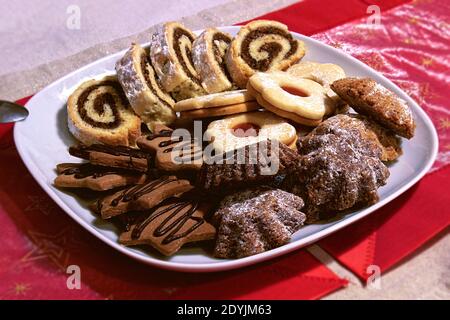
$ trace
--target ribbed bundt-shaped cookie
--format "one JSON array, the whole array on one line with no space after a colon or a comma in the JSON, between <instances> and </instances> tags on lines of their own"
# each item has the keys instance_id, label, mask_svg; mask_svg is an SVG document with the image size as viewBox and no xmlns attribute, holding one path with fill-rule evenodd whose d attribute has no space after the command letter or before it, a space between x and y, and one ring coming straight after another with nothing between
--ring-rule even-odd
<instances>
[{"instance_id":1,"label":"ribbed bundt-shaped cookie","mask_svg":"<svg viewBox=\"0 0 450 320\"><path fill-rule=\"evenodd\" d=\"M340 127L338 122L327 123L328 119L322 125L332 127L327 130L323 127L312 131L299 145L299 152L303 154L297 171L286 178L283 184L284 189L301 197L305 202L304 212L307 216L307 224L334 216L340 211L357 206L365 206L377 202L379 197L376 189L385 184L389 174L389 170L380 160L382 150L377 144L363 137L358 131Z\"/></svg>"},{"instance_id":2,"label":"ribbed bundt-shaped cookie","mask_svg":"<svg viewBox=\"0 0 450 320\"><path fill-rule=\"evenodd\" d=\"M263 183L268 184L275 182L277 177L294 169L298 165L299 159L298 153L284 144L274 140L267 140L240 148L211 158L206 158L200 170L197 180L197 186L207 191L226 193L237 188L245 188L251 185L259 184Z\"/></svg>"},{"instance_id":3,"label":"ribbed bundt-shaped cookie","mask_svg":"<svg viewBox=\"0 0 450 320\"><path fill-rule=\"evenodd\" d=\"M213 217L213 221L218 225L218 232L214 255L220 258L239 258L257 254L280 246L290 241L292 234L302 226L305 220L305 215L300 211L304 204L300 197L284 191L267 187L261 187L254 189L250 189L233 194L223 199Z\"/></svg>"}]
</instances>

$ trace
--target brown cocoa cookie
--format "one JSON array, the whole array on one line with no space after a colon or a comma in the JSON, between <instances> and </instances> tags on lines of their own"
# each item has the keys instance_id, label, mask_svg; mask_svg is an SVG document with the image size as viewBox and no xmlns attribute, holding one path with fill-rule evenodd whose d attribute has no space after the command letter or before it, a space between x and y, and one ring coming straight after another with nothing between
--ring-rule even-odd
<instances>
[{"instance_id":1,"label":"brown cocoa cookie","mask_svg":"<svg viewBox=\"0 0 450 320\"><path fill-rule=\"evenodd\" d=\"M359 139L355 138L348 142L360 149L365 148L377 153L381 161L392 161L396 159L402 154L401 143L401 139L394 134L391 130L382 127L375 122L364 116L355 114L340 114L332 117L323 122L308 135L303 139L303 154L306 147L309 151L311 147L310 140L314 140L316 135L333 134L338 134L343 130L348 131L359 137Z\"/></svg>"},{"instance_id":2,"label":"brown cocoa cookie","mask_svg":"<svg viewBox=\"0 0 450 320\"><path fill-rule=\"evenodd\" d=\"M357 131L344 128L336 121L333 128L330 124L328 129L318 128L299 143L299 151L302 156L297 170L287 176L283 183L282 188L299 196L306 202L303 211L307 216L307 223L313 223L319 220L327 219L335 216L341 211L356 207L371 205L379 200L377 189L386 183L390 171L381 161L382 149L372 141L365 138Z\"/></svg>"},{"instance_id":3,"label":"brown cocoa cookie","mask_svg":"<svg viewBox=\"0 0 450 320\"><path fill-rule=\"evenodd\" d=\"M211 204L194 199L179 198L173 197L164 201L157 206L150 210L143 211L133 218L135 220L129 224L128 230L120 235L119 242L127 246L139 245L143 244L150 245L166 256L170 256L177 252L183 245L187 243L214 239L216 232L215 227L206 221L205 218L211 208Z\"/></svg>"},{"instance_id":4,"label":"brown cocoa cookie","mask_svg":"<svg viewBox=\"0 0 450 320\"><path fill-rule=\"evenodd\" d=\"M243 147L224 154L220 154L207 159L205 157L205 162L202 166L197 179L197 185L202 189L215 192L226 192L238 188L247 187L251 184L271 183L275 181L278 176L286 173L292 170L298 165L299 159L298 153L287 146L274 140L267 140Z\"/></svg>"},{"instance_id":5,"label":"brown cocoa cookie","mask_svg":"<svg viewBox=\"0 0 450 320\"><path fill-rule=\"evenodd\" d=\"M170 128L163 125L155 125L153 133L138 139L137 143L140 148L153 154L154 154L156 167L162 170L167 171L194 170L199 170L203 162L202 145L195 138L191 138L186 141L180 136L172 136L173 130Z\"/></svg>"},{"instance_id":6,"label":"brown cocoa cookie","mask_svg":"<svg viewBox=\"0 0 450 320\"><path fill-rule=\"evenodd\" d=\"M73 156L84 159L89 160L91 164L110 167L126 169L135 171L146 172L154 167L154 159L151 154L145 151L123 146L114 146L95 144L90 146L82 145L77 145L69 148L69 153Z\"/></svg>"},{"instance_id":7,"label":"brown cocoa cookie","mask_svg":"<svg viewBox=\"0 0 450 320\"><path fill-rule=\"evenodd\" d=\"M406 102L401 99L391 91L369 78L343 78L332 83L331 88L354 109L359 113L369 116L383 126L390 129L399 135L409 139L413 137L416 125L410 109Z\"/></svg>"},{"instance_id":8,"label":"brown cocoa cookie","mask_svg":"<svg viewBox=\"0 0 450 320\"><path fill-rule=\"evenodd\" d=\"M178 195L193 189L193 187L188 180L179 179L174 176L164 176L157 179L148 181L139 185L128 187L104 198L97 201L95 205L96 211L101 215L104 220L132 210L143 210L150 209L157 205L167 198Z\"/></svg>"},{"instance_id":9,"label":"brown cocoa cookie","mask_svg":"<svg viewBox=\"0 0 450 320\"><path fill-rule=\"evenodd\" d=\"M253 188L233 194L223 199L213 217L218 226L218 232L214 255L220 258L239 258L257 254L280 246L289 242L293 233L297 231L303 224L306 218L304 213L300 212L304 204L301 198L293 194L277 189L266 187Z\"/></svg>"},{"instance_id":10,"label":"brown cocoa cookie","mask_svg":"<svg viewBox=\"0 0 450 320\"><path fill-rule=\"evenodd\" d=\"M69 188L86 188L97 191L103 191L125 186L143 183L146 179L146 175L142 173L134 172L126 170L93 165L89 163L63 163L57 165L57 171L58 175L54 181L55 186Z\"/></svg>"}]
</instances>

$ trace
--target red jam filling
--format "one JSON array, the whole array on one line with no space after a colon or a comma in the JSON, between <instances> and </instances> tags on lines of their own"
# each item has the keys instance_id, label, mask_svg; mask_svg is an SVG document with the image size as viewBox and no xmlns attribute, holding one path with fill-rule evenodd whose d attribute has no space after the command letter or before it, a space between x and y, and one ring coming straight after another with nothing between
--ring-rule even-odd
<instances>
[{"instance_id":1,"label":"red jam filling","mask_svg":"<svg viewBox=\"0 0 450 320\"><path fill-rule=\"evenodd\" d=\"M245 137L254 137L258 136L260 128L258 125L251 123L242 123L232 128L232 132L234 136L242 138Z\"/></svg>"},{"instance_id":2,"label":"red jam filling","mask_svg":"<svg viewBox=\"0 0 450 320\"><path fill-rule=\"evenodd\" d=\"M308 97L309 95L305 92L297 88L287 86L283 86L282 89L287 92L293 95L294 95L302 97Z\"/></svg>"}]
</instances>

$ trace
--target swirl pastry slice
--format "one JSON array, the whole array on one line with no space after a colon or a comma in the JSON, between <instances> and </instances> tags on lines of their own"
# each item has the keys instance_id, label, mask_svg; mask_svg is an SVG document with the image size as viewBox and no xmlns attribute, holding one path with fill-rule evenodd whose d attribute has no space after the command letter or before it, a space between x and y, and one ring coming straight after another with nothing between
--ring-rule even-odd
<instances>
[{"instance_id":1,"label":"swirl pastry slice","mask_svg":"<svg viewBox=\"0 0 450 320\"><path fill-rule=\"evenodd\" d=\"M124 55L116 64L116 70L118 79L130 103L136 114L138 114L151 130L155 124L170 124L175 120L176 115L173 109L174 102L170 95L161 88L156 78L155 72L150 62L147 51L138 44L132 44L131 48Z\"/></svg>"},{"instance_id":2,"label":"swirl pastry slice","mask_svg":"<svg viewBox=\"0 0 450 320\"><path fill-rule=\"evenodd\" d=\"M258 20L252 22L241 28L237 36L234 38L226 55L226 64L229 72L235 84L242 88L245 88L248 80L255 72L259 71L263 72L277 70L285 70L293 64L300 60L305 55L305 47L303 42L295 39L288 30L287 26L278 22L265 20Z\"/></svg>"},{"instance_id":3,"label":"swirl pastry slice","mask_svg":"<svg viewBox=\"0 0 450 320\"><path fill-rule=\"evenodd\" d=\"M232 82L229 74L226 68L225 59L226 52L232 40L231 36L214 28L207 29L194 41L192 51L192 58L195 68L201 79L203 88L209 93L215 93L225 91L232 88Z\"/></svg>"},{"instance_id":4,"label":"swirl pastry slice","mask_svg":"<svg viewBox=\"0 0 450 320\"><path fill-rule=\"evenodd\" d=\"M80 141L84 144L89 145L98 143L112 145L135 145L135 141L139 137L141 133L140 129L141 121L132 110L124 93L120 85L115 76L108 76L100 80L90 80L83 83L71 94L67 102L68 122L69 131Z\"/></svg>"},{"instance_id":5,"label":"swirl pastry slice","mask_svg":"<svg viewBox=\"0 0 450 320\"><path fill-rule=\"evenodd\" d=\"M168 22L163 25L152 37L150 48L150 56L152 64L163 87L168 93L169 91L177 101L206 94L201 84L201 81L193 64L191 55L192 49L192 44L195 39L195 35L181 24L176 22Z\"/></svg>"}]
</instances>

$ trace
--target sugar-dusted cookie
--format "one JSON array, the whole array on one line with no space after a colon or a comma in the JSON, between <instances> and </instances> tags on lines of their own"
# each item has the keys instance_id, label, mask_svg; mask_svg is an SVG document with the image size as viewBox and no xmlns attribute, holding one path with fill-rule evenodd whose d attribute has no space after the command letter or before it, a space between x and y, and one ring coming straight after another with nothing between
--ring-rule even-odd
<instances>
[{"instance_id":1,"label":"sugar-dusted cookie","mask_svg":"<svg viewBox=\"0 0 450 320\"><path fill-rule=\"evenodd\" d=\"M282 118L268 111L256 111L229 116L219 120L214 121L209 124L205 134L207 140L212 142L217 153L221 153L240 148L244 146L267 140L277 140L291 147L295 146L297 138L296 129Z\"/></svg>"},{"instance_id":2,"label":"sugar-dusted cookie","mask_svg":"<svg viewBox=\"0 0 450 320\"><path fill-rule=\"evenodd\" d=\"M70 95L67 103L68 123L69 130L77 140L87 145L99 143L103 144L116 145L133 146L137 138L141 133L140 129L141 121L130 106L126 97L120 85L115 76L108 76L98 80L89 80L83 83Z\"/></svg>"},{"instance_id":3,"label":"sugar-dusted cookie","mask_svg":"<svg viewBox=\"0 0 450 320\"><path fill-rule=\"evenodd\" d=\"M150 153L143 150L122 146L114 146L95 144L90 146L82 145L77 145L69 147L69 153L73 156L88 160L93 164L109 167L120 168L143 172L147 172L154 168L154 158Z\"/></svg>"},{"instance_id":4,"label":"sugar-dusted cookie","mask_svg":"<svg viewBox=\"0 0 450 320\"><path fill-rule=\"evenodd\" d=\"M192 98L177 102L174 107L175 111L180 112L180 118L194 119L198 119L228 115L257 110L260 108L254 97L245 90L236 90L234 91L230 91L206 95L204 96Z\"/></svg>"},{"instance_id":5,"label":"sugar-dusted cookie","mask_svg":"<svg viewBox=\"0 0 450 320\"><path fill-rule=\"evenodd\" d=\"M117 77L134 111L151 129L154 124L170 124L175 120L176 115L173 109L174 101L169 94L162 89L158 83L155 72L148 56L148 50L142 48L139 44L133 43L130 48L121 59L117 61L116 66Z\"/></svg>"},{"instance_id":6,"label":"sugar-dusted cookie","mask_svg":"<svg viewBox=\"0 0 450 320\"><path fill-rule=\"evenodd\" d=\"M157 205L165 199L181 194L192 189L193 187L188 180L179 179L174 176L163 176L153 180L151 180L139 185L129 187L115 193L97 201L96 206L96 211L101 214L103 219L107 219L129 211L138 210L136 211L150 209Z\"/></svg>"},{"instance_id":7,"label":"sugar-dusted cookie","mask_svg":"<svg viewBox=\"0 0 450 320\"><path fill-rule=\"evenodd\" d=\"M275 21L261 20L257 20L249 23L241 28L239 32L232 42L226 54L226 62L228 70L235 83L241 88L246 88L248 79L256 72L265 72L279 70L285 70L290 66L302 58L305 54L305 47L303 42L293 38L286 25Z\"/></svg>"},{"instance_id":8,"label":"sugar-dusted cookie","mask_svg":"<svg viewBox=\"0 0 450 320\"><path fill-rule=\"evenodd\" d=\"M329 63L321 63L309 61L301 61L287 69L287 73L299 77L312 80L317 82L323 86L326 90L326 94L335 102L334 108L326 111L326 114L331 114L335 113L337 108L341 106L344 103L334 91L330 87L333 82L340 79L346 77L345 71L339 66L335 64Z\"/></svg>"},{"instance_id":9,"label":"sugar-dusted cookie","mask_svg":"<svg viewBox=\"0 0 450 320\"><path fill-rule=\"evenodd\" d=\"M167 171L194 170L199 170L203 162L202 143L193 137L174 136L174 130L162 125L157 125L154 129L153 133L138 139L137 143L140 148L154 154L156 167L162 170Z\"/></svg>"},{"instance_id":10,"label":"sugar-dusted cookie","mask_svg":"<svg viewBox=\"0 0 450 320\"><path fill-rule=\"evenodd\" d=\"M202 86L200 78L193 64L191 55L192 49L192 44L195 39L195 35L191 31L181 24L177 22L169 22L162 25L152 37L150 45L150 56L152 64L161 83L163 88L173 96L177 101L206 94Z\"/></svg>"},{"instance_id":11,"label":"sugar-dusted cookie","mask_svg":"<svg viewBox=\"0 0 450 320\"><path fill-rule=\"evenodd\" d=\"M216 232L215 227L206 221L205 217L209 212L212 204L193 198L187 199L186 197L180 198L173 197L164 201L157 206L149 210L143 211L136 216L133 222L129 225L129 229L120 235L119 242L127 246L140 245L150 245L164 255L170 256L177 252L184 244L188 243L214 239Z\"/></svg>"},{"instance_id":12,"label":"sugar-dusted cookie","mask_svg":"<svg viewBox=\"0 0 450 320\"><path fill-rule=\"evenodd\" d=\"M300 162L296 170L286 176L282 188L299 196L304 200L305 204L303 211L307 216L307 223L313 223L317 221L334 217L341 211L356 207L366 206L376 203L379 199L377 189L386 184L389 174L388 168L381 162L380 158L382 151L379 145L365 136L364 132L351 125L342 125L344 121L335 121L336 117L341 117L345 115L339 115L328 119L318 127L313 130L308 136L300 141L298 150L301 155Z\"/></svg>"},{"instance_id":13,"label":"sugar-dusted cookie","mask_svg":"<svg viewBox=\"0 0 450 320\"><path fill-rule=\"evenodd\" d=\"M275 71L270 73L263 73L259 72L253 75L248 82L247 89L250 93L255 96L259 104L268 110L284 118L289 119L299 124L310 126L316 126L322 121L328 110L334 108L334 102L326 94L324 87L314 81L297 77L284 72L279 72Z\"/></svg>"},{"instance_id":14,"label":"sugar-dusted cookie","mask_svg":"<svg viewBox=\"0 0 450 320\"><path fill-rule=\"evenodd\" d=\"M231 89L233 85L225 64L225 55L232 40L232 36L227 33L222 32L215 28L209 28L204 30L201 35L197 37L193 43L192 50L192 58L194 66L202 82L203 88L209 93L213 93L225 91Z\"/></svg>"},{"instance_id":15,"label":"sugar-dusted cookie","mask_svg":"<svg viewBox=\"0 0 450 320\"><path fill-rule=\"evenodd\" d=\"M214 255L219 258L240 258L261 253L288 243L293 233L300 229L306 219L305 215L300 211L304 204L301 198L293 194L277 189L266 187L259 187L238 192L228 196L223 199L213 217L218 227L218 231Z\"/></svg>"},{"instance_id":16,"label":"sugar-dusted cookie","mask_svg":"<svg viewBox=\"0 0 450 320\"><path fill-rule=\"evenodd\" d=\"M368 78L346 78L335 81L330 87L354 109L359 113L369 116L383 126L390 129L399 135L409 139L413 137L416 125L411 111L407 103L391 91L379 84L375 80Z\"/></svg>"},{"instance_id":17,"label":"sugar-dusted cookie","mask_svg":"<svg viewBox=\"0 0 450 320\"><path fill-rule=\"evenodd\" d=\"M120 169L93 165L89 163L62 163L57 165L56 169L58 174L54 181L55 186L67 188L86 188L97 191L103 191L125 186L143 183L146 179L146 174Z\"/></svg>"},{"instance_id":18,"label":"sugar-dusted cookie","mask_svg":"<svg viewBox=\"0 0 450 320\"><path fill-rule=\"evenodd\" d=\"M355 114L340 114L330 118L323 122L311 132L311 134L305 137L303 141L303 148L299 151L304 152L306 147L309 145L308 141L319 135L326 134L339 134L339 131L346 131L351 132L355 136L359 136L361 139L354 139L352 143L354 148L376 150L376 154L380 159L382 161L392 161L397 159L402 154L401 141L399 137L395 135L392 131L381 126L366 116ZM361 143L362 145L355 145L355 143Z\"/></svg>"}]
</instances>

